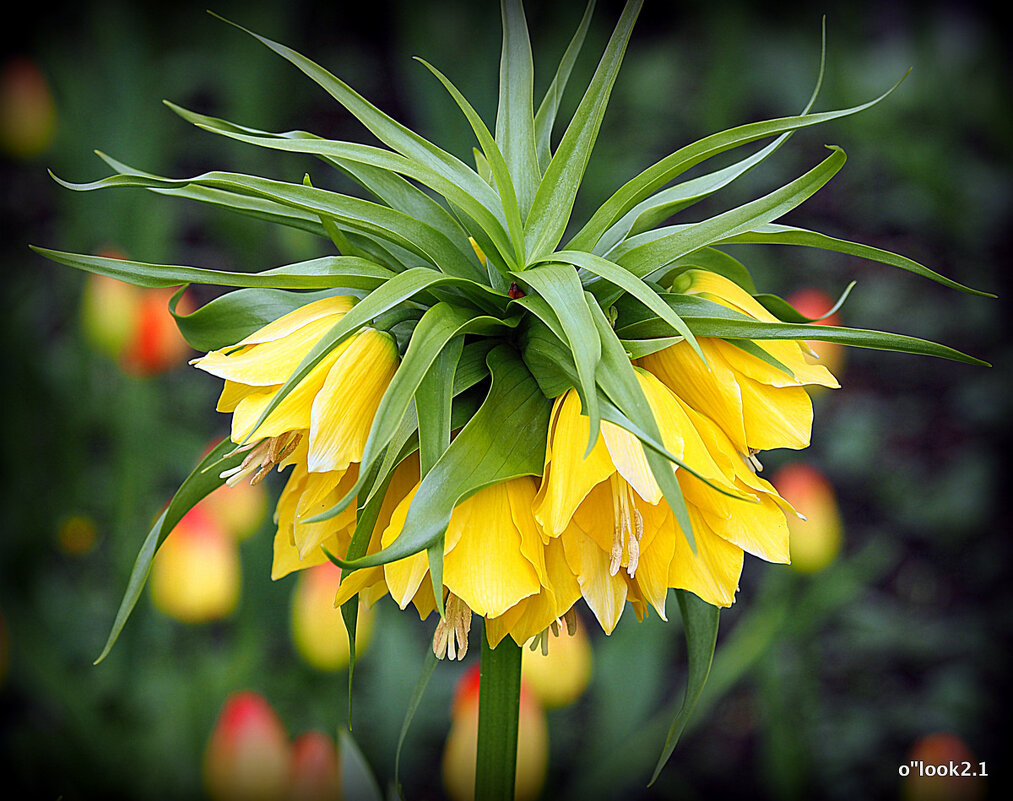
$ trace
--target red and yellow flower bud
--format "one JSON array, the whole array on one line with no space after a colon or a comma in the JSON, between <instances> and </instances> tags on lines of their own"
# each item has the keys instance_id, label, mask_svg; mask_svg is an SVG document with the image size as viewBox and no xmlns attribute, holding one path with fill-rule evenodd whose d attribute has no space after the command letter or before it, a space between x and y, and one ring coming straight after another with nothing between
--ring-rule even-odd
<instances>
[{"instance_id":1,"label":"red and yellow flower bud","mask_svg":"<svg viewBox=\"0 0 1013 801\"><path fill-rule=\"evenodd\" d=\"M292 745L292 750L289 791L285 801L340 801L342 796L340 760L337 749L331 738L321 732L311 731L299 736Z\"/></svg>"},{"instance_id":2,"label":"red and yellow flower bud","mask_svg":"<svg viewBox=\"0 0 1013 801\"><path fill-rule=\"evenodd\" d=\"M255 692L243 691L230 696L225 702L209 741L204 757L204 780L206 790L212 801L281 801L286 798L291 782L292 763L290 746L285 728L264 697Z\"/></svg>"},{"instance_id":3,"label":"red and yellow flower bud","mask_svg":"<svg viewBox=\"0 0 1013 801\"><path fill-rule=\"evenodd\" d=\"M298 653L311 666L322 671L337 671L347 666L349 661L349 647L347 630L339 608L335 608L335 599L340 582L341 570L329 561L300 571L293 596L291 624L293 640ZM356 628L356 648L358 653L368 645L371 635L374 614L372 609L360 608Z\"/></svg>"},{"instance_id":4,"label":"red and yellow flower bud","mask_svg":"<svg viewBox=\"0 0 1013 801\"><path fill-rule=\"evenodd\" d=\"M986 797L987 779L979 775L983 767L962 739L952 733L940 732L921 737L912 745L905 763L906 774L902 780L904 801L978 801ZM962 775L951 775L955 772Z\"/></svg>"},{"instance_id":5,"label":"red and yellow flower bud","mask_svg":"<svg viewBox=\"0 0 1013 801\"><path fill-rule=\"evenodd\" d=\"M253 485L248 482L241 482L233 486L223 485L208 496L201 502L201 506L213 518L237 541L244 541L258 531L266 516L268 507L268 499L264 485L260 484Z\"/></svg>"},{"instance_id":6,"label":"red and yellow flower bud","mask_svg":"<svg viewBox=\"0 0 1013 801\"><path fill-rule=\"evenodd\" d=\"M240 565L237 543L199 505L187 513L166 539L153 560L150 582L152 600L156 608L164 614L186 623L201 623L225 617L234 611L238 603L240 591Z\"/></svg>"},{"instance_id":7,"label":"red and yellow flower bud","mask_svg":"<svg viewBox=\"0 0 1013 801\"><path fill-rule=\"evenodd\" d=\"M451 801L474 801L478 729L480 674L477 664L463 674L456 689L452 710L452 722L444 750L442 768L444 786ZM545 780L548 763L548 734L545 712L534 695L522 682L520 700L515 797L516 801L531 801L539 796Z\"/></svg>"},{"instance_id":8,"label":"red and yellow flower bud","mask_svg":"<svg viewBox=\"0 0 1013 801\"><path fill-rule=\"evenodd\" d=\"M803 573L814 573L822 570L832 562L840 550L842 537L842 524L833 487L824 475L813 466L803 463L793 463L783 467L770 479L781 496L787 500L804 519L788 514L791 567Z\"/></svg>"},{"instance_id":9,"label":"red and yellow flower bud","mask_svg":"<svg viewBox=\"0 0 1013 801\"><path fill-rule=\"evenodd\" d=\"M183 363L189 351L189 347L179 331L174 319L168 309L168 304L176 288L142 290L139 302L136 324L130 342L121 359L123 368L129 373L140 376L148 376L163 372ZM177 307L179 313L187 313L189 305L184 294Z\"/></svg>"},{"instance_id":10,"label":"red and yellow flower bud","mask_svg":"<svg viewBox=\"0 0 1013 801\"><path fill-rule=\"evenodd\" d=\"M572 703L580 697L586 689L591 675L592 657L590 644L583 625L577 622L573 635L560 631L559 636L548 636L548 647L545 653L539 648L526 647L523 652L522 679L546 709L561 707Z\"/></svg>"},{"instance_id":11,"label":"red and yellow flower bud","mask_svg":"<svg viewBox=\"0 0 1013 801\"><path fill-rule=\"evenodd\" d=\"M46 79L37 66L26 57L8 59L0 72L0 151L15 158L28 159L43 153L51 144L54 136L56 117L55 105Z\"/></svg>"}]
</instances>

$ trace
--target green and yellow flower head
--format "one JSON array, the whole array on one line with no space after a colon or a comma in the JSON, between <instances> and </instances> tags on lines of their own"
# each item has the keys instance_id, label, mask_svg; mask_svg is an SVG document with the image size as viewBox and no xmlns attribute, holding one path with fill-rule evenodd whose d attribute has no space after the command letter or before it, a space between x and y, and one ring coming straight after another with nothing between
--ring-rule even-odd
<instances>
[{"instance_id":1,"label":"green and yellow flower head","mask_svg":"<svg viewBox=\"0 0 1013 801\"><path fill-rule=\"evenodd\" d=\"M422 62L450 94L476 135L473 167L382 112L326 69L276 41L250 34L319 85L381 142L378 146L326 139L306 131L266 132L168 105L200 129L255 146L315 157L319 169L348 175L364 189L362 198L297 182L219 171L178 179L157 176L101 155L116 174L89 184L60 183L79 191L128 185L202 203L315 234L327 256L253 272L229 272L38 250L55 261L152 288L204 282L234 289L187 315L171 307L189 344L206 354L193 365L225 381L217 409L232 415L230 436L201 462L149 534L105 651L111 646L135 603L155 549L187 510L223 482L258 481L273 468L290 471L276 510L274 578L331 560L343 569L337 597L353 640L358 603L386 596L426 618L436 613L432 644L438 656L463 657L473 616L482 618L489 647L510 639L521 644L572 624L581 599L609 634L629 602L638 619L653 611L666 620L673 588L689 639L691 665L713 650L718 608L733 603L745 554L787 563L790 506L760 474L759 450L807 447L813 418L806 385L839 386L805 343L809 339L978 362L945 346L897 334L821 325L755 287L746 267L726 252L726 245L782 245L845 253L899 268L963 291L972 291L902 256L777 222L839 172L846 157L837 145L798 179L734 208L696 222L668 220L762 164L797 131L866 110L887 95L848 109L812 112L820 82L802 113L734 127L682 147L625 182L585 220L571 214L641 3L628 1L570 121L556 121L559 104L591 21L590 2L540 104L534 105L531 49L521 0L504 0L498 110L491 129L442 72ZM764 139L768 142L727 166L683 181L684 172Z\"/></svg>"}]
</instances>

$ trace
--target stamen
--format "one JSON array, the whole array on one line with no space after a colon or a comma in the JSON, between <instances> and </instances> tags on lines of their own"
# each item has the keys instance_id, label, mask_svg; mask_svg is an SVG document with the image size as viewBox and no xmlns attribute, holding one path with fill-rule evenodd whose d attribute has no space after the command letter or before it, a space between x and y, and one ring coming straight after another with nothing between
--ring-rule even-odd
<instances>
[{"instance_id":1,"label":"stamen","mask_svg":"<svg viewBox=\"0 0 1013 801\"><path fill-rule=\"evenodd\" d=\"M440 659L463 660L468 651L468 635L470 631L472 612L465 602L451 593L448 596L445 607L445 617L438 622L435 632L432 645L435 655Z\"/></svg>"},{"instance_id":2,"label":"stamen","mask_svg":"<svg viewBox=\"0 0 1013 801\"><path fill-rule=\"evenodd\" d=\"M756 457L760 450L750 448L747 455L746 454L745 459L755 474L763 470L763 466Z\"/></svg>"},{"instance_id":3,"label":"stamen","mask_svg":"<svg viewBox=\"0 0 1013 801\"><path fill-rule=\"evenodd\" d=\"M621 567L624 548L628 550L627 573L633 578L639 562L639 545L644 529L642 514L637 507L633 488L615 472L610 478L613 497L614 527L614 536L610 556L609 574L615 576Z\"/></svg>"},{"instance_id":4,"label":"stamen","mask_svg":"<svg viewBox=\"0 0 1013 801\"><path fill-rule=\"evenodd\" d=\"M573 606L562 616L565 623L568 636L574 636L577 629L577 616L575 608Z\"/></svg>"},{"instance_id":5,"label":"stamen","mask_svg":"<svg viewBox=\"0 0 1013 801\"><path fill-rule=\"evenodd\" d=\"M240 465L220 473L219 477L225 479L228 487L234 487L250 476L250 484L255 485L261 482L274 465L278 464L294 451L302 436L300 432L287 432L279 436L268 438L257 443L240 447L235 452L250 451Z\"/></svg>"}]
</instances>

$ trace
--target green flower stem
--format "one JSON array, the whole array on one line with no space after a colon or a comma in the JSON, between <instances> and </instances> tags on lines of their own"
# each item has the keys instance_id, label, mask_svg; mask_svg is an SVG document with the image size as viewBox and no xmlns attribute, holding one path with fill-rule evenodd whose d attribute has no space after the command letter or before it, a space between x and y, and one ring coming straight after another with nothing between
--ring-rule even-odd
<instances>
[{"instance_id":1,"label":"green flower stem","mask_svg":"<svg viewBox=\"0 0 1013 801\"><path fill-rule=\"evenodd\" d=\"M487 637L483 631L482 644L475 796L476 801L513 801L516 767L522 649L508 636L494 649L490 647Z\"/></svg>"}]
</instances>

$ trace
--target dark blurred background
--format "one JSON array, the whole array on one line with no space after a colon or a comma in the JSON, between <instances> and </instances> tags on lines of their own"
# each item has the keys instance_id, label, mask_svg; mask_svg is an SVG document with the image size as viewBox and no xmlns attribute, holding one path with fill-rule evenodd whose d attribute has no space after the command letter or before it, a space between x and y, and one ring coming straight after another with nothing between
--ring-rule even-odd
<instances>
[{"instance_id":1,"label":"dark blurred background","mask_svg":"<svg viewBox=\"0 0 1013 801\"><path fill-rule=\"evenodd\" d=\"M901 332L945 343L993 363L990 369L913 356L850 349L840 373L843 390L817 395L812 448L765 455L767 471L801 460L819 469L836 489L844 545L826 568L810 574L748 558L737 603L723 615L712 680L695 723L654 788L644 789L685 679L679 616L637 624L629 611L611 638L592 631L593 674L577 703L548 712L551 756L544 798L900 798L913 792L897 775L921 737L946 732L988 767L993 798L1009 765L1010 533L1005 507L1009 356L1006 273L1010 256L1011 63L1005 35L985 6L955 2L763 6L744 3L648 3L633 38L574 216L580 221L626 179L683 144L744 122L796 113L805 105L818 67L821 14L827 13L827 73L817 111L852 106L876 96L913 68L894 95L860 115L799 133L763 166L681 219L694 220L764 193L810 169L836 143L850 158L834 182L783 221L899 252L965 284L1001 295L997 300L964 295L883 265L818 251L737 246L761 290L787 295L806 286L837 296L851 279L859 282L842 312L843 324ZM2 63L32 64L52 95L53 135L0 154L2 187L4 519L0 550L0 782L27 798L192 798L201 795L201 756L224 697L239 688L263 692L292 733L315 728L334 734L346 718L346 677L308 667L291 646L289 618L293 579L270 582L271 522L241 544L242 584L238 609L223 620L190 627L157 612L146 592L110 658L93 668L150 521L227 421L213 410L219 383L185 366L185 356L151 376L128 372L81 333L86 276L37 257L27 244L91 253L112 250L138 260L241 270L271 267L328 252L317 239L138 189L79 194L58 188L46 171L80 182L108 175L94 148L147 171L177 177L220 168L298 181L308 169L317 185L345 187L309 158L256 150L192 128L159 102L163 100L267 130L305 129L331 138L373 141L329 96L264 47L188 2L143 9L132 3L85 3L28 8L22 21L4 24ZM212 9L296 49L330 69L398 119L470 162L471 131L436 81L410 57L423 55L456 82L491 126L494 119L500 30L495 3L379 1L357 10L342 2L249 3L221 0ZM391 780L397 736L432 626L384 601L356 675L356 738L382 787ZM440 798L439 762L460 665L439 665L407 741L401 772L409 798ZM528 3L539 99L583 9L576 3ZM600 5L560 116L574 109L621 8L607 1ZM980 782L957 789L976 798Z\"/></svg>"}]
</instances>

